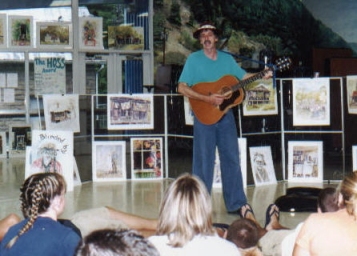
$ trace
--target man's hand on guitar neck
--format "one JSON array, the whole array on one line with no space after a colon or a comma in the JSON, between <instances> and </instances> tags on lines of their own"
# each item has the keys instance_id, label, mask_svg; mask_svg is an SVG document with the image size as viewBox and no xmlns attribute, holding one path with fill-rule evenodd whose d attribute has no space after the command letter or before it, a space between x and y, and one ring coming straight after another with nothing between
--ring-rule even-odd
<instances>
[{"instance_id":1,"label":"man's hand on guitar neck","mask_svg":"<svg viewBox=\"0 0 357 256\"><path fill-rule=\"evenodd\" d=\"M271 69L267 68L264 70L266 70L265 75L264 74L263 79L269 79L273 77L273 71Z\"/></svg>"}]
</instances>

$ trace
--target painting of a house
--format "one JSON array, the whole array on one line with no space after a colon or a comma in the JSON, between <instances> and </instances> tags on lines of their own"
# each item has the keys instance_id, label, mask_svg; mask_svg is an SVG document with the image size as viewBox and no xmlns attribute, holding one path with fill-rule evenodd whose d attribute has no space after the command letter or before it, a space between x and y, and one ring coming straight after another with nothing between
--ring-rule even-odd
<instances>
[{"instance_id":1,"label":"painting of a house","mask_svg":"<svg viewBox=\"0 0 357 256\"><path fill-rule=\"evenodd\" d=\"M259 104L268 104L269 102L271 92L270 91L264 84L259 84L258 86L252 89L247 92L247 103L248 105Z\"/></svg>"},{"instance_id":2,"label":"painting of a house","mask_svg":"<svg viewBox=\"0 0 357 256\"><path fill-rule=\"evenodd\" d=\"M245 99L243 103L243 113L245 116L262 115L276 115L278 112L277 99L276 90L273 79L261 79L252 83L246 88L245 93Z\"/></svg>"}]
</instances>

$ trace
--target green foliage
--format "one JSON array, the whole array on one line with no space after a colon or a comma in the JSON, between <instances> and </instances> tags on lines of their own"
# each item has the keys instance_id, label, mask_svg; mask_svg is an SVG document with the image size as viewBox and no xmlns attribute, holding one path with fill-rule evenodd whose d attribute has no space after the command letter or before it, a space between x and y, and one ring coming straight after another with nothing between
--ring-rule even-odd
<instances>
[{"instance_id":1,"label":"green foliage","mask_svg":"<svg viewBox=\"0 0 357 256\"><path fill-rule=\"evenodd\" d=\"M251 58L254 52L255 52L255 48L253 47L243 47L241 48L240 49L240 55L245 56Z\"/></svg>"},{"instance_id":2,"label":"green foliage","mask_svg":"<svg viewBox=\"0 0 357 256\"><path fill-rule=\"evenodd\" d=\"M308 61L311 55L311 51L312 47L350 47L343 39L326 27L319 21L315 20L311 14L305 7L301 1L291 0L252 0L248 1L238 0L227 1L209 0L204 1L200 0L183 0L190 8L196 21L200 22L208 20L214 21L219 28L223 30L223 36L228 37L231 31L241 31L273 50L277 54L288 55L294 55Z\"/></svg>"},{"instance_id":3,"label":"green foliage","mask_svg":"<svg viewBox=\"0 0 357 256\"><path fill-rule=\"evenodd\" d=\"M199 45L200 44L196 45L197 40L193 38L191 34L186 31L182 31L181 36L179 40L179 44L180 43L186 48L191 51L197 51L195 50L199 49Z\"/></svg>"},{"instance_id":4,"label":"green foliage","mask_svg":"<svg viewBox=\"0 0 357 256\"><path fill-rule=\"evenodd\" d=\"M154 16L153 17L153 27L154 45L154 49L161 48L163 43L162 33L164 32L163 30L166 24L166 17L162 11L156 11Z\"/></svg>"},{"instance_id":5,"label":"green foliage","mask_svg":"<svg viewBox=\"0 0 357 256\"><path fill-rule=\"evenodd\" d=\"M164 7L164 1L162 0L153 0L153 6L154 10L156 10L160 9Z\"/></svg>"},{"instance_id":6,"label":"green foliage","mask_svg":"<svg viewBox=\"0 0 357 256\"><path fill-rule=\"evenodd\" d=\"M173 1L171 5L171 12L169 18L168 16L168 21L173 24L176 25L181 26L180 6L177 1Z\"/></svg>"},{"instance_id":7,"label":"green foliage","mask_svg":"<svg viewBox=\"0 0 357 256\"><path fill-rule=\"evenodd\" d=\"M165 56L165 64L173 64L184 65L184 64L186 60L186 56L184 54L177 52L167 52Z\"/></svg>"},{"instance_id":8,"label":"green foliage","mask_svg":"<svg viewBox=\"0 0 357 256\"><path fill-rule=\"evenodd\" d=\"M285 55L289 55L289 53L283 51L283 48L282 43L280 38L275 36L271 36L259 34L259 35L256 36L252 36L251 39L262 44L268 49L272 50L276 55L281 56Z\"/></svg>"}]
</instances>

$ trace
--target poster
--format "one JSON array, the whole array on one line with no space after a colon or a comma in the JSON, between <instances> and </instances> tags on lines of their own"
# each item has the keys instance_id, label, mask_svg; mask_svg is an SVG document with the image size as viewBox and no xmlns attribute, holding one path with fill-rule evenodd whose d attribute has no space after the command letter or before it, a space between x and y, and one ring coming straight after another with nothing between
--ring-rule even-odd
<instances>
[{"instance_id":1,"label":"poster","mask_svg":"<svg viewBox=\"0 0 357 256\"><path fill-rule=\"evenodd\" d=\"M240 137L239 139L238 137L239 154L240 168L242 176L243 187L246 188L247 186L247 138ZM214 171L214 175L212 187L215 188L222 188L221 174L220 161L218 151L216 147L215 160Z\"/></svg>"},{"instance_id":2,"label":"poster","mask_svg":"<svg viewBox=\"0 0 357 256\"><path fill-rule=\"evenodd\" d=\"M274 115L278 114L277 93L276 88L274 85L274 81L271 77L271 79L260 79L255 81L251 83L246 87L245 94L245 99L243 103L243 116L264 115Z\"/></svg>"},{"instance_id":3,"label":"poster","mask_svg":"<svg viewBox=\"0 0 357 256\"><path fill-rule=\"evenodd\" d=\"M92 177L93 181L114 181L125 180L127 176L126 173L126 141L94 141L92 147Z\"/></svg>"},{"instance_id":4,"label":"poster","mask_svg":"<svg viewBox=\"0 0 357 256\"><path fill-rule=\"evenodd\" d=\"M330 125L330 83L329 78L301 78L297 79L293 79L293 126L311 126L326 125Z\"/></svg>"},{"instance_id":5,"label":"poster","mask_svg":"<svg viewBox=\"0 0 357 256\"><path fill-rule=\"evenodd\" d=\"M132 50L143 50L144 48L144 28L142 27L126 25L121 25L117 26L108 26L108 45L109 49Z\"/></svg>"},{"instance_id":6,"label":"poster","mask_svg":"<svg viewBox=\"0 0 357 256\"><path fill-rule=\"evenodd\" d=\"M116 95L108 95L107 99L107 103L108 109L107 114L108 130L135 129L153 129L154 112L153 111L153 94L137 94L133 95L123 94Z\"/></svg>"},{"instance_id":7,"label":"poster","mask_svg":"<svg viewBox=\"0 0 357 256\"><path fill-rule=\"evenodd\" d=\"M67 190L72 191L74 186L73 179L74 166L73 159L73 132L69 131L55 131L33 130L32 133L32 144L30 152L26 152L26 163L25 178L26 178L34 173L43 172L56 172L63 175L67 183Z\"/></svg>"},{"instance_id":8,"label":"poster","mask_svg":"<svg viewBox=\"0 0 357 256\"><path fill-rule=\"evenodd\" d=\"M35 96L46 94L66 94L66 65L64 57L51 57L49 58L35 58L34 63L34 69L35 91Z\"/></svg>"},{"instance_id":9,"label":"poster","mask_svg":"<svg viewBox=\"0 0 357 256\"><path fill-rule=\"evenodd\" d=\"M347 91L347 99L348 113L351 114L357 114L357 76L348 76L346 77Z\"/></svg>"},{"instance_id":10,"label":"poster","mask_svg":"<svg viewBox=\"0 0 357 256\"><path fill-rule=\"evenodd\" d=\"M78 95L60 95L43 95L43 101L46 130L62 130L67 131L80 132L79 113L79 99Z\"/></svg>"},{"instance_id":11,"label":"poster","mask_svg":"<svg viewBox=\"0 0 357 256\"><path fill-rule=\"evenodd\" d=\"M8 25L9 33L8 37L9 39L9 47L24 48L29 48L33 46L33 17L31 16L21 16L11 15L9 16L8 17Z\"/></svg>"},{"instance_id":12,"label":"poster","mask_svg":"<svg viewBox=\"0 0 357 256\"><path fill-rule=\"evenodd\" d=\"M72 24L67 22L37 22L36 25L37 30L36 41L36 46L39 48L64 49L69 49L73 47L72 28Z\"/></svg>"},{"instance_id":13,"label":"poster","mask_svg":"<svg viewBox=\"0 0 357 256\"><path fill-rule=\"evenodd\" d=\"M131 177L133 179L159 179L163 178L163 166L164 166L162 157L163 155L163 149L162 138L159 137L155 138L131 138L131 164L132 168Z\"/></svg>"},{"instance_id":14,"label":"poster","mask_svg":"<svg viewBox=\"0 0 357 256\"><path fill-rule=\"evenodd\" d=\"M288 141L288 182L323 182L323 141Z\"/></svg>"},{"instance_id":15,"label":"poster","mask_svg":"<svg viewBox=\"0 0 357 256\"><path fill-rule=\"evenodd\" d=\"M101 17L80 17L79 20L79 26L80 40L79 45L81 49L103 49L103 18Z\"/></svg>"},{"instance_id":16,"label":"poster","mask_svg":"<svg viewBox=\"0 0 357 256\"><path fill-rule=\"evenodd\" d=\"M261 146L257 147L251 147L249 148L250 152L250 158L252 170L253 178L256 186L262 185L275 184L277 183L274 166L273 163L271 151L271 147L269 146Z\"/></svg>"},{"instance_id":17,"label":"poster","mask_svg":"<svg viewBox=\"0 0 357 256\"><path fill-rule=\"evenodd\" d=\"M0 48L4 48L7 47L7 18L6 14L0 14Z\"/></svg>"}]
</instances>

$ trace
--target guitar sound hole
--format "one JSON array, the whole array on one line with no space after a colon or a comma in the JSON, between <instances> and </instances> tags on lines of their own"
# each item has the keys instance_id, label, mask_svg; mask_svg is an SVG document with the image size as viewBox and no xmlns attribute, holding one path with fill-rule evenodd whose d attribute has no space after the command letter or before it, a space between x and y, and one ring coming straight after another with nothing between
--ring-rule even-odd
<instances>
[{"instance_id":1,"label":"guitar sound hole","mask_svg":"<svg viewBox=\"0 0 357 256\"><path fill-rule=\"evenodd\" d=\"M231 88L227 87L223 87L221 91L221 94L225 96L227 98L231 97L232 93L232 92Z\"/></svg>"}]
</instances>

